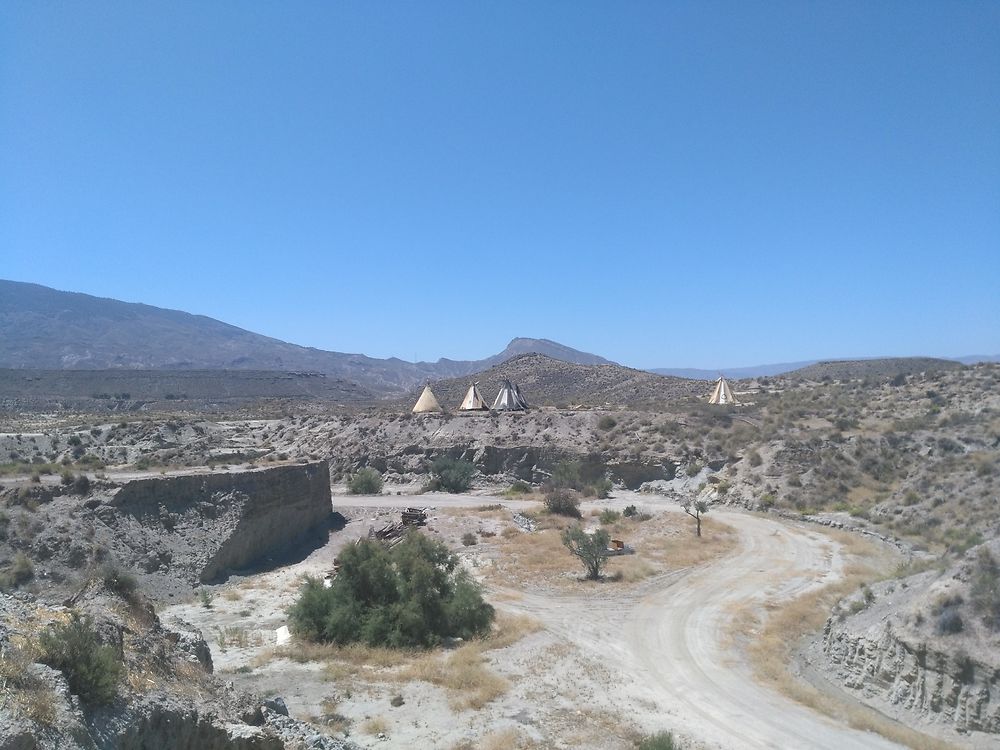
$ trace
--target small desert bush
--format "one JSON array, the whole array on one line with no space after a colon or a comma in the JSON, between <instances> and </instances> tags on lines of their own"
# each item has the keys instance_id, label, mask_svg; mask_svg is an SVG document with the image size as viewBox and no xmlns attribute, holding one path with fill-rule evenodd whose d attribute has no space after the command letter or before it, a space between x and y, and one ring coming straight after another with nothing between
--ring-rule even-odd
<instances>
[{"instance_id":1,"label":"small desert bush","mask_svg":"<svg viewBox=\"0 0 1000 750\"><path fill-rule=\"evenodd\" d=\"M475 465L467 461L443 456L434 460L431 467L432 478L425 488L430 491L442 491L454 493L461 493L467 491L471 486L473 477L476 471Z\"/></svg>"},{"instance_id":2,"label":"small desert bush","mask_svg":"<svg viewBox=\"0 0 1000 750\"><path fill-rule=\"evenodd\" d=\"M138 586L138 582L135 576L122 569L113 562L107 561L97 570L97 576L109 590L128 600L132 600L135 596Z\"/></svg>"},{"instance_id":3,"label":"small desert bush","mask_svg":"<svg viewBox=\"0 0 1000 750\"><path fill-rule=\"evenodd\" d=\"M983 620L986 625L996 630L1000 629L1000 566L988 549L982 548L979 553L973 567L970 592L970 603L973 609Z\"/></svg>"},{"instance_id":4,"label":"small desert bush","mask_svg":"<svg viewBox=\"0 0 1000 750\"><path fill-rule=\"evenodd\" d=\"M617 425L617 421L609 415L605 415L599 419L597 425L600 430L607 431L613 429Z\"/></svg>"},{"instance_id":5,"label":"small desert bush","mask_svg":"<svg viewBox=\"0 0 1000 750\"><path fill-rule=\"evenodd\" d=\"M124 671L122 662L114 648L100 644L90 618L81 619L75 612L68 623L54 625L40 635L41 658L42 662L62 672L66 678L71 691L86 703L101 705L110 703L117 694L117 687Z\"/></svg>"},{"instance_id":6,"label":"small desert bush","mask_svg":"<svg viewBox=\"0 0 1000 750\"><path fill-rule=\"evenodd\" d=\"M531 486L527 483L521 480L517 480L511 484L511 486L506 490L504 494L511 496L530 494L532 490Z\"/></svg>"},{"instance_id":7,"label":"small desert bush","mask_svg":"<svg viewBox=\"0 0 1000 750\"><path fill-rule=\"evenodd\" d=\"M563 488L552 488L545 493L544 500L544 504L547 511L553 514L561 515L573 518L581 518L581 514L579 508L580 501L571 490Z\"/></svg>"},{"instance_id":8,"label":"small desert bush","mask_svg":"<svg viewBox=\"0 0 1000 750\"><path fill-rule=\"evenodd\" d=\"M464 546L473 546L477 544L478 540L475 534L471 532L466 532L462 537L461 541Z\"/></svg>"},{"instance_id":9,"label":"small desert bush","mask_svg":"<svg viewBox=\"0 0 1000 750\"><path fill-rule=\"evenodd\" d=\"M13 562L6 568L0 571L0 590L12 590L17 588L31 580L34 576L34 568L30 558L20 551L15 557Z\"/></svg>"},{"instance_id":10,"label":"small desert bush","mask_svg":"<svg viewBox=\"0 0 1000 750\"><path fill-rule=\"evenodd\" d=\"M682 746L674 740L672 733L663 731L642 738L637 745L637 750L682 750Z\"/></svg>"},{"instance_id":11,"label":"small desert bush","mask_svg":"<svg viewBox=\"0 0 1000 750\"><path fill-rule=\"evenodd\" d=\"M959 594L941 599L936 604L933 611L936 616L935 631L940 635L955 634L964 631L964 622L960 610L963 599Z\"/></svg>"},{"instance_id":12,"label":"small desert bush","mask_svg":"<svg viewBox=\"0 0 1000 750\"><path fill-rule=\"evenodd\" d=\"M347 486L350 494L359 495L372 495L380 493L383 487L383 479L380 473L369 467L361 469L348 480Z\"/></svg>"},{"instance_id":13,"label":"small desert bush","mask_svg":"<svg viewBox=\"0 0 1000 750\"><path fill-rule=\"evenodd\" d=\"M621 514L619 512L609 508L607 508L600 512L599 520L602 525L611 525L617 522L621 518Z\"/></svg>"}]
</instances>

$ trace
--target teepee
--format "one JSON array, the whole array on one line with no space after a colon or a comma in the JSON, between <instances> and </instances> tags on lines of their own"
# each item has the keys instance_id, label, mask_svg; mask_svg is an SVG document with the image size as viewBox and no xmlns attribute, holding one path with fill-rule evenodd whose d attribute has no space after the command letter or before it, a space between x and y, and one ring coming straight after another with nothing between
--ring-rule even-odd
<instances>
[{"instance_id":1,"label":"teepee","mask_svg":"<svg viewBox=\"0 0 1000 750\"><path fill-rule=\"evenodd\" d=\"M493 409L499 411L509 411L524 410L528 407L525 400L521 395L518 387L512 384L510 380L503 379L500 390L493 404Z\"/></svg>"},{"instance_id":2,"label":"teepee","mask_svg":"<svg viewBox=\"0 0 1000 750\"><path fill-rule=\"evenodd\" d=\"M478 387L478 382L474 382L470 387L462 403L459 408L460 411L487 411L489 407L483 398Z\"/></svg>"},{"instance_id":3,"label":"teepee","mask_svg":"<svg viewBox=\"0 0 1000 750\"><path fill-rule=\"evenodd\" d=\"M720 376L716 383L715 387L709 401L710 404L730 405L737 405L740 403L733 393L728 382L724 377Z\"/></svg>"},{"instance_id":4,"label":"teepee","mask_svg":"<svg viewBox=\"0 0 1000 750\"><path fill-rule=\"evenodd\" d=\"M439 403L428 384L424 389L412 410L413 413L418 413L441 412L443 411Z\"/></svg>"}]
</instances>

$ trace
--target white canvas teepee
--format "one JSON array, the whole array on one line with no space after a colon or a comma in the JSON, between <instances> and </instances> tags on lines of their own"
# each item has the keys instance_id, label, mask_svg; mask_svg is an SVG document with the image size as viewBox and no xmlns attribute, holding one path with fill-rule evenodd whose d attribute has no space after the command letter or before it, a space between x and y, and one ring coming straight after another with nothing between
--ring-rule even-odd
<instances>
[{"instance_id":1,"label":"white canvas teepee","mask_svg":"<svg viewBox=\"0 0 1000 750\"><path fill-rule=\"evenodd\" d=\"M489 408L482 396L478 388L478 382L474 382L470 387L462 403L459 408L460 411L487 411Z\"/></svg>"},{"instance_id":2,"label":"white canvas teepee","mask_svg":"<svg viewBox=\"0 0 1000 750\"><path fill-rule=\"evenodd\" d=\"M503 379L500 390L493 404L493 409L500 411L510 411L525 410L527 407L527 403L520 394L519 389L508 380Z\"/></svg>"},{"instance_id":3,"label":"white canvas teepee","mask_svg":"<svg viewBox=\"0 0 1000 750\"><path fill-rule=\"evenodd\" d=\"M738 405L740 402L733 393L728 382L724 377L720 376L716 383L715 387L709 401L710 404L730 405Z\"/></svg>"},{"instance_id":4,"label":"white canvas teepee","mask_svg":"<svg viewBox=\"0 0 1000 750\"><path fill-rule=\"evenodd\" d=\"M413 413L418 413L441 412L443 411L438 401L432 391L430 385L426 385L412 410Z\"/></svg>"}]
</instances>

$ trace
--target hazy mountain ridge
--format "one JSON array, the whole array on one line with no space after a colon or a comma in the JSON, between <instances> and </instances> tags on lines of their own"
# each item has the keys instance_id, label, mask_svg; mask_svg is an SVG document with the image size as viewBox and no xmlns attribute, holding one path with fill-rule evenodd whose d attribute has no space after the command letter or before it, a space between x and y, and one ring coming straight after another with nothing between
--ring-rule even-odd
<instances>
[{"instance_id":1,"label":"hazy mountain ridge","mask_svg":"<svg viewBox=\"0 0 1000 750\"><path fill-rule=\"evenodd\" d=\"M442 359L437 362L410 363L397 358L379 359L356 353L334 352L296 345L248 331L205 316L136 303L130 303L73 292L63 292L35 284L0 280L0 367L18 369L68 370L73 369L96 370L110 369L239 370L316 372L358 382L362 387L385 393L401 392L425 380L459 376L483 370L520 353L535 351L559 358L589 364L608 363L602 358L544 339L514 338L503 352L483 360L462 361Z\"/></svg>"},{"instance_id":2,"label":"hazy mountain ridge","mask_svg":"<svg viewBox=\"0 0 1000 750\"><path fill-rule=\"evenodd\" d=\"M592 366L617 365L609 360L542 338L514 338L501 353L479 360L440 359L435 362L408 362L397 358L379 359L360 354L329 351L296 345L256 333L202 315L71 292L58 291L38 284L0 280L0 368L52 370L242 370L298 372L319 372L338 379L357 382L361 389L388 396L401 394L426 381L465 377L491 368L519 355L533 353L572 364ZM718 369L657 368L647 371L658 375L713 381L720 373L736 380L786 374L822 364L821 360ZM875 366L872 362L897 363L904 372L912 372L912 358L858 359L860 371L886 373L893 365ZM922 358L934 362L974 363L1000 360L1000 355L973 355L947 360Z\"/></svg>"}]
</instances>

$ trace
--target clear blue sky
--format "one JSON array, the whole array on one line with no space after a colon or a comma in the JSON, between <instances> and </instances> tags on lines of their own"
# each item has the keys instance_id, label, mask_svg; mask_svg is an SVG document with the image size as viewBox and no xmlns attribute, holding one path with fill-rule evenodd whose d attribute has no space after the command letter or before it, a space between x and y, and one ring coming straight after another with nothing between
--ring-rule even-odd
<instances>
[{"instance_id":1,"label":"clear blue sky","mask_svg":"<svg viewBox=\"0 0 1000 750\"><path fill-rule=\"evenodd\" d=\"M1000 2L568 2L49 2L8 0L0 5L0 277L200 313L296 343L375 356L479 358L499 351L513 335L546 337L635 366L732 366L833 356L1000 353Z\"/></svg>"}]
</instances>

